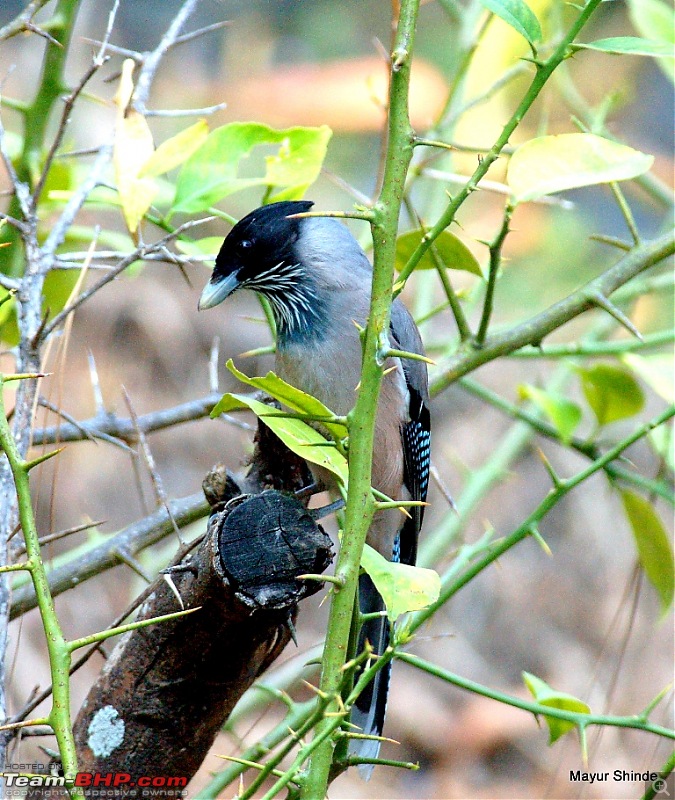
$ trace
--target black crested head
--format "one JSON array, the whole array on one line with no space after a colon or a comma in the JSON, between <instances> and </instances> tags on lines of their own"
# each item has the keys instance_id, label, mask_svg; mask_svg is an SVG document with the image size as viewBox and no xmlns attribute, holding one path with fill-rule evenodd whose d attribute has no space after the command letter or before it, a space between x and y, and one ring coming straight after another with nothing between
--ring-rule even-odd
<instances>
[{"instance_id":1,"label":"black crested head","mask_svg":"<svg viewBox=\"0 0 675 800\"><path fill-rule=\"evenodd\" d=\"M296 214L306 212L314 205L312 201L284 201L260 207L241 219L232 229L225 239L216 260L212 277L202 294L198 308L203 309L217 305L238 289L250 289L267 297L272 305L281 342L299 336L319 333L319 323L322 306L316 292L313 276L299 256L296 247L304 220L291 217Z\"/></svg>"},{"instance_id":2,"label":"black crested head","mask_svg":"<svg viewBox=\"0 0 675 800\"><path fill-rule=\"evenodd\" d=\"M250 280L256 280L259 273L266 272L282 260L292 260L294 256L293 246L299 237L301 220L288 217L292 215L309 211L314 203L310 201L284 201L263 206L251 212L237 223L226 237L215 262L214 277L228 274L234 268L241 268L239 279L242 284Z\"/></svg>"}]
</instances>

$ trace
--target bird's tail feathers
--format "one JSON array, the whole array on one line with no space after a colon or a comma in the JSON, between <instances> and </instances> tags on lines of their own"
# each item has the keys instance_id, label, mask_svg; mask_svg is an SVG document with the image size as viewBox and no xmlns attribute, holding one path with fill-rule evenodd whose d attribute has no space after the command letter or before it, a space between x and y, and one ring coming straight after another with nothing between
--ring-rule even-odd
<instances>
[{"instance_id":1,"label":"bird's tail feathers","mask_svg":"<svg viewBox=\"0 0 675 800\"><path fill-rule=\"evenodd\" d=\"M359 728L357 732L373 736L381 736L384 723L391 670L390 661L378 672L373 680L360 695L352 708L350 721ZM384 616L368 620L363 623L359 635L357 652L362 652L368 640L374 654L380 655L385 651L389 643L389 620ZM359 602L361 613L368 614L384 610L385 606L382 598L368 575L364 572L359 579ZM377 758L380 750L380 742L373 739L351 739L349 749L351 754L360 758ZM368 781L374 768L374 764L363 764L358 767L361 777ZM357 672L356 679L360 676Z\"/></svg>"}]
</instances>

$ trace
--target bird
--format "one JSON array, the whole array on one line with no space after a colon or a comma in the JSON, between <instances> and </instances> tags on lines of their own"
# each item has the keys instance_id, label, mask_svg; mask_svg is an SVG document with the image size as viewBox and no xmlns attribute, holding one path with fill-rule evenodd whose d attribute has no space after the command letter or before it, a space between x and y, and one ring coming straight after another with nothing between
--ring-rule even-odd
<instances>
[{"instance_id":1,"label":"bird","mask_svg":"<svg viewBox=\"0 0 675 800\"><path fill-rule=\"evenodd\" d=\"M249 289L268 299L276 325L275 373L295 387L316 397L338 415L347 415L354 405L363 361L359 328L368 322L373 268L362 248L345 225L335 217L301 216L314 206L312 200L274 202L254 210L234 225L220 248L210 280L203 289L198 306L201 311L218 305L236 291ZM430 420L427 366L423 360L391 356L386 359L376 414L372 467L372 487L394 500L426 501L430 463ZM367 535L367 542L388 560L414 565L425 506L414 505L405 516L398 507L376 511ZM354 703L349 720L365 734L375 737L382 735L392 662L387 663ZM392 302L388 335L392 349L424 355L422 339L409 311L398 298ZM385 613L363 622L358 639L358 653L368 641L377 655L383 653L389 643L390 629ZM359 606L362 613L384 612L384 603L367 572L359 575ZM379 753L380 740L357 737L350 742L350 753L362 759L376 759ZM309 464L316 481L325 488L335 488L329 473ZM359 766L362 777L369 778L374 765L367 763Z\"/></svg>"}]
</instances>

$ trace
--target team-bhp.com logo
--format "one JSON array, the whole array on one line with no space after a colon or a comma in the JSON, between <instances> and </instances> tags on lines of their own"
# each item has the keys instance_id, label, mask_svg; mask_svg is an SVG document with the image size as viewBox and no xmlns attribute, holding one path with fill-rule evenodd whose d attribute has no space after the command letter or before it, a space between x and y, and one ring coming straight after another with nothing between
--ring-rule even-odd
<instances>
[{"instance_id":1,"label":"team-bhp.com logo","mask_svg":"<svg viewBox=\"0 0 675 800\"><path fill-rule=\"evenodd\" d=\"M129 773L92 773L82 772L78 773L73 780L67 781L64 776L52 775L45 775L5 772L2 774L7 788L52 787L75 787L95 789L100 788L135 788L140 790L136 796L152 796L152 789L169 788L181 789L186 787L188 782L187 777L167 776L140 776L134 780Z\"/></svg>"}]
</instances>

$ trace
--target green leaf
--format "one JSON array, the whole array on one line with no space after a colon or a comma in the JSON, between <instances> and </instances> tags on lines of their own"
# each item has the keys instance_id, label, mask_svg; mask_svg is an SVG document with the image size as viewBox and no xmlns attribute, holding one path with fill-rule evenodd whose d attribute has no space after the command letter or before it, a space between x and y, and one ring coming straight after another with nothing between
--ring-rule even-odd
<instances>
[{"instance_id":1,"label":"green leaf","mask_svg":"<svg viewBox=\"0 0 675 800\"><path fill-rule=\"evenodd\" d=\"M635 539L640 564L647 577L658 593L663 614L669 609L673 601L675 581L675 572L672 552L668 536L662 522L649 501L639 495L627 490L622 490L621 495L625 511Z\"/></svg>"},{"instance_id":2,"label":"green leaf","mask_svg":"<svg viewBox=\"0 0 675 800\"><path fill-rule=\"evenodd\" d=\"M662 57L675 58L675 50L672 44L666 42L636 37L611 37L587 43L576 43L571 46L572 50L593 50L613 54L623 54L653 57Z\"/></svg>"},{"instance_id":3,"label":"green leaf","mask_svg":"<svg viewBox=\"0 0 675 800\"><path fill-rule=\"evenodd\" d=\"M205 120L199 120L198 122L163 142L142 166L139 173L139 177L152 177L161 175L181 164L199 148L209 134L208 126Z\"/></svg>"},{"instance_id":4,"label":"green leaf","mask_svg":"<svg viewBox=\"0 0 675 800\"><path fill-rule=\"evenodd\" d=\"M583 392L598 421L601 426L612 422L630 417L638 413L644 407L644 395L639 385L630 370L623 367L600 363L588 368L576 368L581 380Z\"/></svg>"},{"instance_id":5,"label":"green leaf","mask_svg":"<svg viewBox=\"0 0 675 800\"><path fill-rule=\"evenodd\" d=\"M631 20L637 31L644 37L667 42L675 43L675 13L672 7L662 0L628 0L628 7Z\"/></svg>"},{"instance_id":6,"label":"green leaf","mask_svg":"<svg viewBox=\"0 0 675 800\"><path fill-rule=\"evenodd\" d=\"M487 9L499 17L527 40L531 45L542 39L542 31L537 18L528 5L522 0L480 0L481 4Z\"/></svg>"},{"instance_id":7,"label":"green leaf","mask_svg":"<svg viewBox=\"0 0 675 800\"><path fill-rule=\"evenodd\" d=\"M401 614L425 608L437 600L440 594L440 576L433 570L389 561L367 544L362 555L361 564L371 578L385 603L389 619L394 622Z\"/></svg>"},{"instance_id":8,"label":"green leaf","mask_svg":"<svg viewBox=\"0 0 675 800\"><path fill-rule=\"evenodd\" d=\"M134 88L132 75L135 64L131 59L124 59L119 88L116 96L117 112L113 152L113 161L116 183L125 222L130 233L134 234L156 195L159 188L153 178L140 177L140 170L154 152L153 137L145 117L129 105Z\"/></svg>"},{"instance_id":9,"label":"green leaf","mask_svg":"<svg viewBox=\"0 0 675 800\"><path fill-rule=\"evenodd\" d=\"M522 674L525 684L537 702L542 705L579 714L590 714L590 709L588 705L574 696L557 691L551 687L544 681L531 673L523 672ZM549 744L553 744L558 739L577 725L573 722L551 717L545 715L546 723L549 729Z\"/></svg>"},{"instance_id":10,"label":"green leaf","mask_svg":"<svg viewBox=\"0 0 675 800\"><path fill-rule=\"evenodd\" d=\"M540 410L544 413L555 427L563 443L568 444L582 419L582 411L578 405L563 395L553 392L543 390L528 384L519 386L519 393L522 399L528 399Z\"/></svg>"},{"instance_id":11,"label":"green leaf","mask_svg":"<svg viewBox=\"0 0 675 800\"><path fill-rule=\"evenodd\" d=\"M469 272L482 278L483 274L475 257L463 242L453 234L445 229L434 242L433 247L445 268ZM401 271L413 253L422 241L425 231L420 229L399 235L396 244L395 269ZM427 251L415 269L435 269L435 263L431 252Z\"/></svg>"},{"instance_id":12,"label":"green leaf","mask_svg":"<svg viewBox=\"0 0 675 800\"><path fill-rule=\"evenodd\" d=\"M345 488L348 484L348 468L346 459L335 447L327 446L327 440L317 431L302 420L288 417L287 413L269 406L249 396L226 393L211 413L211 417L216 417L220 414L238 408L247 407L282 440L287 447L302 458L326 469L336 476Z\"/></svg>"},{"instance_id":13,"label":"green leaf","mask_svg":"<svg viewBox=\"0 0 675 800\"><path fill-rule=\"evenodd\" d=\"M328 126L322 126L318 128L304 128L300 127L278 132L281 136L275 140L282 142L277 154L265 157L267 170L264 179L264 184L276 187L289 187L270 195L269 202L300 199L306 190L317 178L324 160L332 132Z\"/></svg>"},{"instance_id":14,"label":"green leaf","mask_svg":"<svg viewBox=\"0 0 675 800\"><path fill-rule=\"evenodd\" d=\"M675 364L672 359L672 355L667 353L644 356L633 353L625 353L620 359L637 374L661 397L670 403L675 403Z\"/></svg>"},{"instance_id":15,"label":"green leaf","mask_svg":"<svg viewBox=\"0 0 675 800\"><path fill-rule=\"evenodd\" d=\"M233 192L252 186L270 186L279 190L268 200L299 199L318 176L331 134L329 127L295 127L283 130L276 130L264 124L235 122L212 131L200 147L184 164L179 175L172 212L194 213L205 210ZM278 152L265 158L266 167L265 174L252 177L238 177L240 163L259 145L279 145Z\"/></svg>"},{"instance_id":16,"label":"green leaf","mask_svg":"<svg viewBox=\"0 0 675 800\"><path fill-rule=\"evenodd\" d=\"M510 161L507 172L507 182L512 191L515 203L537 199L545 195L568 189L634 178L648 171L655 160L652 156L593 134L583 133L571 133L532 139L517 148Z\"/></svg>"},{"instance_id":17,"label":"green leaf","mask_svg":"<svg viewBox=\"0 0 675 800\"><path fill-rule=\"evenodd\" d=\"M675 44L675 11L671 5L661 0L628 0L628 6L629 14L632 24L641 36L647 39L666 43L671 45ZM659 58L656 62L671 82L675 81L675 75L672 62L668 59Z\"/></svg>"},{"instance_id":18,"label":"green leaf","mask_svg":"<svg viewBox=\"0 0 675 800\"><path fill-rule=\"evenodd\" d=\"M348 429L344 424L331 421L336 415L319 400L287 383L270 370L265 377L248 377L234 366L233 359L229 359L226 365L232 374L240 381L254 388L260 389L291 409L304 415L319 418L323 426L337 439L345 438Z\"/></svg>"}]
</instances>

